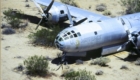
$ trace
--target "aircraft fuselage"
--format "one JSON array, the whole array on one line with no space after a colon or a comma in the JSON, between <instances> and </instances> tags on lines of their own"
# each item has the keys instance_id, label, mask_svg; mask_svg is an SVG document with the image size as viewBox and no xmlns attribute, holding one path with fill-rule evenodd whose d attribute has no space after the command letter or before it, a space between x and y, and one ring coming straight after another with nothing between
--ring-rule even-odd
<instances>
[{"instance_id":1,"label":"aircraft fuselage","mask_svg":"<svg viewBox=\"0 0 140 80\"><path fill-rule=\"evenodd\" d=\"M55 40L56 46L61 50L65 52L82 52L99 48L107 47L108 46L119 44L123 44L128 41L128 37L129 33L138 32L140 31L140 13L135 13L137 14L133 14L120 17L108 19L106 20L97 21L97 22L84 23L77 26L71 27L69 27L60 32L57 36ZM139 39L138 43L140 41ZM140 43L136 44L139 45L139 44ZM116 51L117 53L117 50Z\"/></svg>"}]
</instances>

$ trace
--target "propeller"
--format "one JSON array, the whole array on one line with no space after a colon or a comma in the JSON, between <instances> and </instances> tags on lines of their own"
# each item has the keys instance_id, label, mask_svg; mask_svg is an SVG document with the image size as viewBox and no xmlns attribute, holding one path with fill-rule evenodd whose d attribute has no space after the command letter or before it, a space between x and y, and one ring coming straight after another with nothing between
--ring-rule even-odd
<instances>
[{"instance_id":1,"label":"propeller","mask_svg":"<svg viewBox=\"0 0 140 80\"><path fill-rule=\"evenodd\" d=\"M136 42L137 44L137 37L140 35L137 33L133 32L133 33L129 35L129 40L116 51L118 51L122 49L122 48L130 43L133 44L134 49L136 50L136 54L139 55L140 55L140 52L138 48Z\"/></svg>"},{"instance_id":2,"label":"propeller","mask_svg":"<svg viewBox=\"0 0 140 80\"><path fill-rule=\"evenodd\" d=\"M86 20L88 19L86 18L84 18L78 21L79 22L74 22L72 19L70 12L66 4L65 5L67 11L67 15L70 22L70 27L72 27L76 25L80 24Z\"/></svg>"},{"instance_id":3,"label":"propeller","mask_svg":"<svg viewBox=\"0 0 140 80\"><path fill-rule=\"evenodd\" d=\"M52 0L48 7L43 11L39 4L34 0L33 1L38 8L40 10L41 14L42 17L37 26L35 29L36 30L39 26L43 20L48 20L49 18L49 11L51 8L54 2L54 0Z\"/></svg>"},{"instance_id":4,"label":"propeller","mask_svg":"<svg viewBox=\"0 0 140 80\"><path fill-rule=\"evenodd\" d=\"M133 41L135 40L131 40L131 42L134 46L135 51L136 49L136 54L140 56L140 52L135 42Z\"/></svg>"},{"instance_id":5,"label":"propeller","mask_svg":"<svg viewBox=\"0 0 140 80\"><path fill-rule=\"evenodd\" d=\"M60 64L60 65L57 70L58 70L62 67L63 70L63 64L67 64L66 60L65 62L66 53L64 51L62 57L61 55L61 60L59 64Z\"/></svg>"}]
</instances>

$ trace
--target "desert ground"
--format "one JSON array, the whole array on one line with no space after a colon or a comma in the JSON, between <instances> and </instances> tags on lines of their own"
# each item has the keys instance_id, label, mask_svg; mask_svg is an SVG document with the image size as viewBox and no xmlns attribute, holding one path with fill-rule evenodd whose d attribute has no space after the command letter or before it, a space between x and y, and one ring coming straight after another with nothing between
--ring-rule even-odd
<instances>
[{"instance_id":1,"label":"desert ground","mask_svg":"<svg viewBox=\"0 0 140 80\"><path fill-rule=\"evenodd\" d=\"M31 44L30 44L28 36L31 32L35 32L36 31L35 28L37 24L31 23L33 21L29 21L27 28L23 31L19 29L15 34L7 35L1 34L1 80L63 80L63 76L62 78L61 75L63 71L62 69L56 70L59 66L49 61L50 71L56 74L57 75L53 75L50 77L38 77L26 76L28 75L21 73L23 72L15 72L13 69L19 65L24 63L22 62L30 56L37 55L42 55L47 57L47 56L53 59L54 59L57 57L57 53L60 53L61 51L57 49L53 48L47 48L39 46L34 46ZM70 64L68 64L69 68L72 68L76 70L79 69L86 69L87 71L91 71L93 76L94 74L97 80L140 80L140 66L135 65L135 63L134 63L137 58L138 57L128 59L129 52L124 51L122 52L121 52L106 56L106 57L110 58L111 62L110 63L109 62L107 67L101 67L97 65L90 65L90 60L84 61L84 63L79 65L74 64L76 63ZM75 0L75 1L78 5L81 8L92 11L96 13L102 14L102 13L95 10L96 5L103 3L104 3L107 5L107 9L112 12L112 16L119 16L124 14L125 8L119 4L119 1L121 0ZM26 14L38 17L38 18L42 18L41 17L38 13L39 13L36 7L32 1L30 0L27 2L24 1L26 0L1 0L1 19L3 19L3 11L7 10L9 8L17 9L23 11L25 15ZM94 73L98 70L102 70L104 73L103 75L95 75L96 74ZM126 65L128 68L129 69L125 70L120 69L122 65ZM30 5L30 7L25 7L26 3ZM90 10L89 7L89 6L91 6ZM4 23L4 21L1 22ZM41 28L40 26L39 29ZM3 30L2 28L1 31ZM56 0L58 1L60 0Z\"/></svg>"}]
</instances>

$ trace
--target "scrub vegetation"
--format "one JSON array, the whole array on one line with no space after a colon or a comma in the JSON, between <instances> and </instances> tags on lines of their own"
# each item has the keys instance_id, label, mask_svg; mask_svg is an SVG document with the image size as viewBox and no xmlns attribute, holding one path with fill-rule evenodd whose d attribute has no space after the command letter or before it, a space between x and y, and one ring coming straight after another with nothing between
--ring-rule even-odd
<instances>
[{"instance_id":1,"label":"scrub vegetation","mask_svg":"<svg viewBox=\"0 0 140 80\"><path fill-rule=\"evenodd\" d=\"M15 10L10 8L9 9L4 11L3 13L5 16L4 17L7 23L11 25L12 28L16 28L16 29L21 27L21 25L20 27L21 23L23 23L21 19L21 17L22 17L24 16L20 15L24 13L20 10L16 10L15 8Z\"/></svg>"},{"instance_id":2,"label":"scrub vegetation","mask_svg":"<svg viewBox=\"0 0 140 80\"><path fill-rule=\"evenodd\" d=\"M61 0L61 2L72 6L78 7L78 5L73 1L75 0Z\"/></svg>"},{"instance_id":3,"label":"scrub vegetation","mask_svg":"<svg viewBox=\"0 0 140 80\"><path fill-rule=\"evenodd\" d=\"M57 34L63 29L58 26L60 25L55 25L57 26L54 26L50 29L43 29L43 28L40 30L35 31L37 32L32 33L28 36L31 40L31 42L32 44L37 45L49 47L55 47L54 41L56 36L57 36Z\"/></svg>"},{"instance_id":4,"label":"scrub vegetation","mask_svg":"<svg viewBox=\"0 0 140 80\"><path fill-rule=\"evenodd\" d=\"M126 14L131 14L132 13L139 12L140 10L140 0L121 0L121 4L127 8L126 10Z\"/></svg>"},{"instance_id":5,"label":"scrub vegetation","mask_svg":"<svg viewBox=\"0 0 140 80\"><path fill-rule=\"evenodd\" d=\"M106 66L108 62L109 64L110 60L111 59L104 57L99 57L101 58L92 59L90 64L93 65L95 65Z\"/></svg>"},{"instance_id":6,"label":"scrub vegetation","mask_svg":"<svg viewBox=\"0 0 140 80\"><path fill-rule=\"evenodd\" d=\"M96 80L96 79L94 75L91 75L91 72L87 71L84 69L85 70L80 70L76 71L72 69L70 70L69 70L63 73L63 76L65 80Z\"/></svg>"},{"instance_id":7,"label":"scrub vegetation","mask_svg":"<svg viewBox=\"0 0 140 80\"><path fill-rule=\"evenodd\" d=\"M48 72L49 66L48 68L49 63L48 62L45 58L46 57L40 56L34 55L36 56L32 56L25 60L24 63L25 66L27 70L27 72L29 75L38 76L43 76L47 74L48 74Z\"/></svg>"}]
</instances>

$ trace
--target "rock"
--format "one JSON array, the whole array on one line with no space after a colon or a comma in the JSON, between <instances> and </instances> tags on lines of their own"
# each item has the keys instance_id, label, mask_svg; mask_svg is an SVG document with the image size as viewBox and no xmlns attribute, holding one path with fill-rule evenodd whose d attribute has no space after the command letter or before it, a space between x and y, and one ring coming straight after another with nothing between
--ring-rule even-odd
<instances>
[{"instance_id":1,"label":"rock","mask_svg":"<svg viewBox=\"0 0 140 80\"><path fill-rule=\"evenodd\" d=\"M21 56L17 56L13 58L23 59L21 58L25 59Z\"/></svg>"},{"instance_id":2,"label":"rock","mask_svg":"<svg viewBox=\"0 0 140 80\"><path fill-rule=\"evenodd\" d=\"M76 61L77 66L79 64L83 64L83 61L79 59L77 60Z\"/></svg>"},{"instance_id":3,"label":"rock","mask_svg":"<svg viewBox=\"0 0 140 80\"><path fill-rule=\"evenodd\" d=\"M28 22L24 22L23 24L22 22L19 26L19 28L26 28L27 25L28 27Z\"/></svg>"},{"instance_id":4,"label":"rock","mask_svg":"<svg viewBox=\"0 0 140 80\"><path fill-rule=\"evenodd\" d=\"M30 5L28 4L26 4L25 7L30 7Z\"/></svg>"},{"instance_id":5,"label":"rock","mask_svg":"<svg viewBox=\"0 0 140 80\"><path fill-rule=\"evenodd\" d=\"M25 68L21 65L17 66L15 69L14 67L14 71L17 71L15 72L19 71L23 71L24 69Z\"/></svg>"},{"instance_id":6,"label":"rock","mask_svg":"<svg viewBox=\"0 0 140 80\"><path fill-rule=\"evenodd\" d=\"M25 2L28 2L28 0L25 0Z\"/></svg>"},{"instance_id":7,"label":"rock","mask_svg":"<svg viewBox=\"0 0 140 80\"><path fill-rule=\"evenodd\" d=\"M135 61L135 65L140 65L140 58Z\"/></svg>"},{"instance_id":8,"label":"rock","mask_svg":"<svg viewBox=\"0 0 140 80\"><path fill-rule=\"evenodd\" d=\"M15 30L11 28L5 28L4 30L3 28L2 34L6 34L7 35L16 33L15 32Z\"/></svg>"},{"instance_id":9,"label":"rock","mask_svg":"<svg viewBox=\"0 0 140 80\"><path fill-rule=\"evenodd\" d=\"M6 45L5 50L7 50L11 47L9 46L7 46Z\"/></svg>"},{"instance_id":10,"label":"rock","mask_svg":"<svg viewBox=\"0 0 140 80\"><path fill-rule=\"evenodd\" d=\"M99 70L94 74L99 75L103 75L103 71L101 70Z\"/></svg>"},{"instance_id":11,"label":"rock","mask_svg":"<svg viewBox=\"0 0 140 80\"><path fill-rule=\"evenodd\" d=\"M101 4L96 6L96 10L101 12L106 10L107 8L105 4Z\"/></svg>"},{"instance_id":12,"label":"rock","mask_svg":"<svg viewBox=\"0 0 140 80\"><path fill-rule=\"evenodd\" d=\"M52 59L51 58L47 56L46 59L46 60L51 61Z\"/></svg>"},{"instance_id":13,"label":"rock","mask_svg":"<svg viewBox=\"0 0 140 80\"><path fill-rule=\"evenodd\" d=\"M123 66L119 69L127 69L129 68L125 65L121 65Z\"/></svg>"},{"instance_id":14,"label":"rock","mask_svg":"<svg viewBox=\"0 0 140 80\"><path fill-rule=\"evenodd\" d=\"M1 40L4 40L4 38L1 38Z\"/></svg>"},{"instance_id":15,"label":"rock","mask_svg":"<svg viewBox=\"0 0 140 80\"><path fill-rule=\"evenodd\" d=\"M12 26L10 24L6 24L2 23L1 26L2 30L4 28L10 28Z\"/></svg>"}]
</instances>

